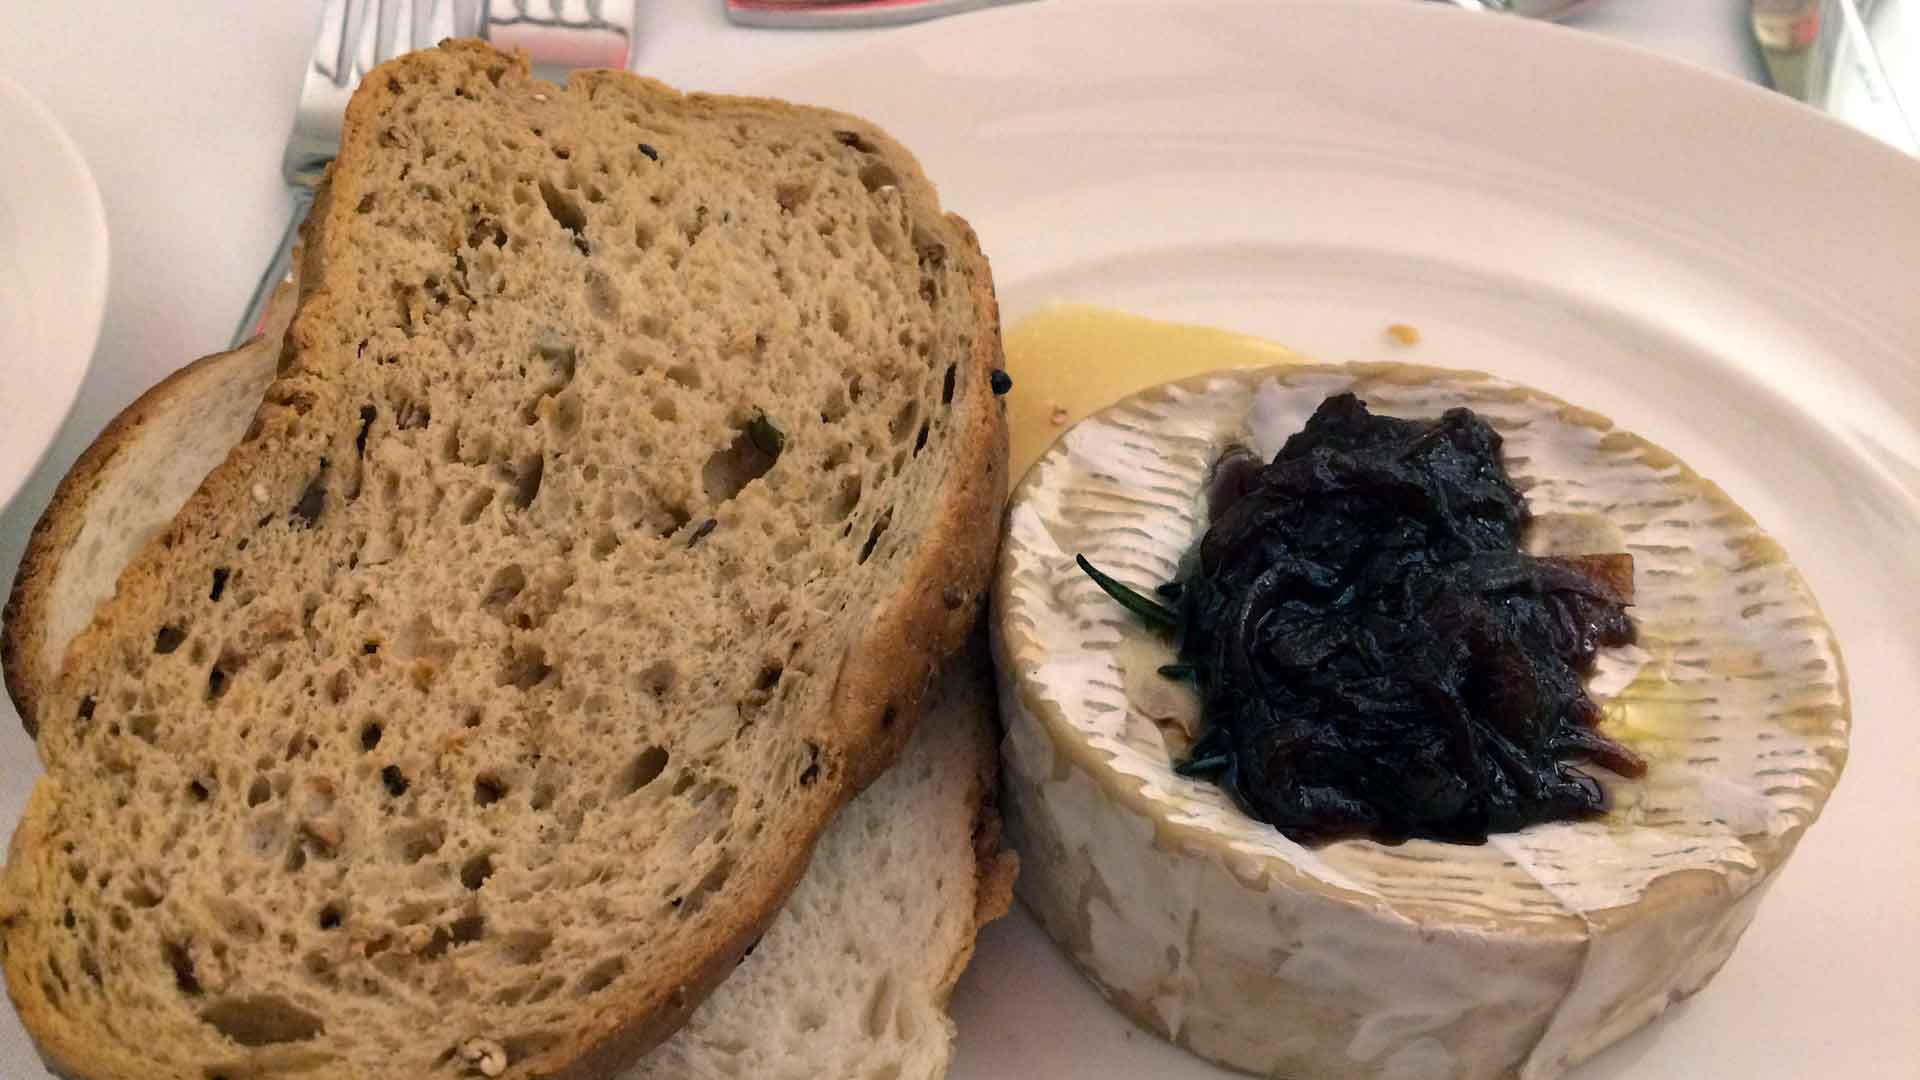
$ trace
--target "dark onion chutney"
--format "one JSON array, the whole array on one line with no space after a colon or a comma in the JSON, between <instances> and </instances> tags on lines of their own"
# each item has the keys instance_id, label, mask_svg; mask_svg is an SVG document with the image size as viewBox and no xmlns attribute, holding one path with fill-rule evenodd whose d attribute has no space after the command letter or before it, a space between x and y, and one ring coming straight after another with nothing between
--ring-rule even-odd
<instances>
[{"instance_id":1,"label":"dark onion chutney","mask_svg":"<svg viewBox=\"0 0 1920 1080\"><path fill-rule=\"evenodd\" d=\"M1209 485L1210 525L1182 579L1158 587L1159 600L1133 592L1080 559L1080 565L1126 608L1175 633L1179 660L1161 673L1194 681L1201 695L1203 733L1178 771L1218 781L1249 814L1306 843L1362 834L1387 843L1415 837L1470 843L1540 822L1591 817L1607 808L1603 788L1577 761L1640 777L1645 762L1596 730L1601 713L1583 686L1600 648L1631 643L1632 561L1628 554L1536 558L1519 549L1530 511L1501 464L1501 437L1470 409L1454 408L1434 421L1374 416L1352 393L1330 397L1264 467L1249 450L1231 449L1216 465Z\"/></svg>"}]
</instances>

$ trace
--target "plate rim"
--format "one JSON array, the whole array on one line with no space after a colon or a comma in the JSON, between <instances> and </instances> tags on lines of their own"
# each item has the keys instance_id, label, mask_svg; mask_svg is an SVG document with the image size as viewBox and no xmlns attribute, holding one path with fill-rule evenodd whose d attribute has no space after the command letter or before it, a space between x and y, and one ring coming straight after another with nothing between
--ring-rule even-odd
<instances>
[{"instance_id":1,"label":"plate rim","mask_svg":"<svg viewBox=\"0 0 1920 1080\"><path fill-rule=\"evenodd\" d=\"M1450 5L1394 0L1190 0L1180 11L1184 18L1224 12L1257 13L1278 27L1291 18L1316 19L1360 12L1366 17L1480 36L1497 26L1499 37L1538 45L1525 51L1535 57L1585 54L1601 63L1634 65L1661 78L1683 80L1712 97L1706 104L1730 106L1752 113L1741 118L1766 124L1774 142L1795 141L1797 151L1787 164L1818 164L1843 158L1861 167L1851 179L1876 200L1904 191L1897 205L1915 210L1908 220L1897 214L1883 214L1884 234L1875 238L1881 246L1900 247L1897 228L1920 248L1920 158L1912 157L1829 114L1750 80L1640 43L1546 19L1515 17L1494 20ZM846 72L860 70L859 57L910 54L957 24L951 19L938 19L853 39L823 53L779 64L743 80L732 93L813 102L791 93L791 88L847 81ZM1126 22L1129 10L1164 18L1169 10L1155 0L1078 0L1070 7L1030 3L998 4L956 16L968 29L994 27L1008 41L1046 40L1036 29L1070 17L1106 24ZM1874 316L1866 325L1920 357L1920 305L1907 305L1902 297L1856 295L1848 317ZM1776 222L1762 221L1741 239L1776 241L1781 230ZM1837 286L1818 289L1820 300L1837 300L1848 294ZM946 184L942 185L943 207L973 218L978 211L963 205L945 206ZM1719 127L1731 129L1739 125L1722 117ZM912 142L912 132L889 132ZM827 108L852 108L844 103L827 102ZM953 76L936 73L933 81L950 80ZM1890 171L1896 182L1883 183Z\"/></svg>"},{"instance_id":2,"label":"plate rim","mask_svg":"<svg viewBox=\"0 0 1920 1080\"><path fill-rule=\"evenodd\" d=\"M78 403L81 390L92 373L104 325L110 278L111 256L110 232L100 187L77 143L42 100L17 82L0 73L0 109L22 118L20 126L42 140L27 151L51 154L50 172L57 172L71 205L63 209L74 212L64 230L79 238L79 271L71 276L85 290L72 310L86 326L72 337L75 354L85 347L74 377L48 395L45 430L31 441L40 444L16 463L0 462L0 511L10 506L40 469Z\"/></svg>"}]
</instances>

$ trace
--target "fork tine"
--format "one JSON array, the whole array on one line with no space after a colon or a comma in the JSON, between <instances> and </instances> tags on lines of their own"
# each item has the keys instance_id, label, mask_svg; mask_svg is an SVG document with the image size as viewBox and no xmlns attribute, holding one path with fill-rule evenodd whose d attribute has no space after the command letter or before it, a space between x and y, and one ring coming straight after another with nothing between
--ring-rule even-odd
<instances>
[{"instance_id":1,"label":"fork tine","mask_svg":"<svg viewBox=\"0 0 1920 1080\"><path fill-rule=\"evenodd\" d=\"M450 0L455 24L455 36L471 37L480 35L485 25L486 15L486 0Z\"/></svg>"},{"instance_id":2,"label":"fork tine","mask_svg":"<svg viewBox=\"0 0 1920 1080\"><path fill-rule=\"evenodd\" d=\"M453 35L451 29L451 12L445 0L418 0L413 6L411 45L416 48L423 48Z\"/></svg>"},{"instance_id":3,"label":"fork tine","mask_svg":"<svg viewBox=\"0 0 1920 1080\"><path fill-rule=\"evenodd\" d=\"M376 0L348 0L350 6L345 39L345 48L350 61L347 68L350 77L343 85L349 87L355 86L377 63L377 39L380 19Z\"/></svg>"},{"instance_id":4,"label":"fork tine","mask_svg":"<svg viewBox=\"0 0 1920 1080\"><path fill-rule=\"evenodd\" d=\"M407 0L377 0L375 52L376 64L390 59L405 48L405 40L396 40L403 29L410 33L411 27Z\"/></svg>"},{"instance_id":5,"label":"fork tine","mask_svg":"<svg viewBox=\"0 0 1920 1080\"><path fill-rule=\"evenodd\" d=\"M319 21L319 26L308 72L309 79L316 74L340 86L344 64L342 55L345 41L344 28L346 0L324 0Z\"/></svg>"}]
</instances>

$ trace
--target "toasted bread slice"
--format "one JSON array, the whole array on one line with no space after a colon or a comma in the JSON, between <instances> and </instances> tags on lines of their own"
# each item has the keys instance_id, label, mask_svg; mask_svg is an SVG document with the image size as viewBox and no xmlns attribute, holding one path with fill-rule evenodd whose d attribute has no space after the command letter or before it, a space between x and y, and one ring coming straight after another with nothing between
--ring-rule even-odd
<instances>
[{"instance_id":1,"label":"toasted bread slice","mask_svg":"<svg viewBox=\"0 0 1920 1080\"><path fill-rule=\"evenodd\" d=\"M989 276L969 229L946 216L906 151L857 119L768 102L686 96L625 74L586 73L563 89L529 79L522 62L459 42L373 72L348 112L341 155L306 231L300 304L261 409L238 445L127 570L49 688L28 701L47 772L12 843L3 917L9 989L49 1063L79 1077L610 1076L671 1033L768 925L833 814L905 744L932 668L965 636L986 578L1004 486L1004 425L988 384L999 346Z\"/></svg>"},{"instance_id":2,"label":"toasted bread slice","mask_svg":"<svg viewBox=\"0 0 1920 1080\"><path fill-rule=\"evenodd\" d=\"M846 808L820 840L806 875L753 951L674 1036L622 1075L624 1080L895 1075L904 1080L943 1076L950 1061L953 1029L944 1004L972 953L977 927L1006 912L1017 859L999 846L991 673L978 646L955 660L929 691L921 721L900 760ZM119 572L144 539L166 526L189 494L241 436L274 369L285 319L270 316L263 337L184 367L126 409L76 463L34 533L11 615L0 628L0 655L11 657L8 680L21 714L29 715L35 695L57 676L65 646L113 591Z\"/></svg>"}]
</instances>

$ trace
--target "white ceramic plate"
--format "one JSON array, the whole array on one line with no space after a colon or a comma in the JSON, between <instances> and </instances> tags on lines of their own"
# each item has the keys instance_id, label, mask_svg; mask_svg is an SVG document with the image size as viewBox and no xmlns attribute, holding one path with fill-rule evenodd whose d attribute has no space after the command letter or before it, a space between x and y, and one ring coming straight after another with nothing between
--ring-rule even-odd
<instances>
[{"instance_id":1,"label":"white ceramic plate","mask_svg":"<svg viewBox=\"0 0 1920 1080\"><path fill-rule=\"evenodd\" d=\"M1731 962L1706 991L1577 1072L1578 1078L1912 1076L1920 1055L1920 805L1915 714L1920 672L1920 164L1772 93L1572 30L1411 2L1075 2L1005 8L891 34L833 62L760 82L754 90L871 115L916 150L951 206L973 220L991 257L1008 322L1050 301L1084 301L1262 334L1327 360L1392 358L1489 369L1596 409L1678 453L1746 506L1792 553L1829 613L1849 662L1856 704L1852 759L1824 818L1810 832ZM957 1079L1225 1076L1127 1024L1105 1005L1022 913L991 927L953 1005L961 1029ZM1381 331L1394 322L1419 326L1425 341L1410 351L1389 346Z\"/></svg>"},{"instance_id":2,"label":"white ceramic plate","mask_svg":"<svg viewBox=\"0 0 1920 1080\"><path fill-rule=\"evenodd\" d=\"M86 375L102 323L107 290L108 250L106 220L96 185L77 149L43 106L16 85L0 77L0 509L18 492L64 421Z\"/></svg>"}]
</instances>

